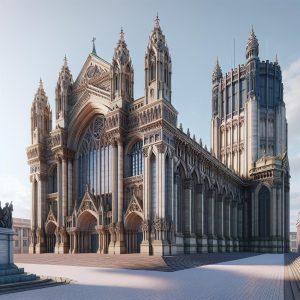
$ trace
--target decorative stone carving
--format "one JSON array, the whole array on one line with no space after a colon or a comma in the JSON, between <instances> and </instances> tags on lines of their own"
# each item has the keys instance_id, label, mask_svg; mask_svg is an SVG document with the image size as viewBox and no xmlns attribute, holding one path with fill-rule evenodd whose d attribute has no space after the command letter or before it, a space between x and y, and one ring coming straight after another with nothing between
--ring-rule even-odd
<instances>
[{"instance_id":1,"label":"decorative stone carving","mask_svg":"<svg viewBox=\"0 0 300 300\"><path fill-rule=\"evenodd\" d=\"M0 203L0 227L3 228L12 228L12 216L13 208L12 201L9 205L8 201L2 209L1 206L1 201Z\"/></svg>"}]
</instances>

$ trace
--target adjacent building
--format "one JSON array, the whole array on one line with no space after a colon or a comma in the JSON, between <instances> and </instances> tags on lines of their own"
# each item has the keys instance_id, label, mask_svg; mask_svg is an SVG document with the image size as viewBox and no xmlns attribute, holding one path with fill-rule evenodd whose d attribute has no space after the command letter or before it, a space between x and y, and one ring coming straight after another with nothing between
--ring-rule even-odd
<instances>
[{"instance_id":1,"label":"adjacent building","mask_svg":"<svg viewBox=\"0 0 300 300\"><path fill-rule=\"evenodd\" d=\"M122 30L110 64L98 56L94 45L77 78L73 80L66 58L59 74L55 93L54 128L52 128L52 111L41 81L31 108L31 144L27 149L32 195L32 230L30 252L80 253L89 252L120 254L139 252L143 254L166 255L201 252L252 251L281 253L289 250L289 168L287 150L287 126L281 72L278 62L261 61L259 57L259 43L252 29L246 48L246 63L223 75L218 61L212 75L212 147L211 151L177 123L178 112L172 103L172 58L157 17L146 50L144 63L145 69L144 95L138 99L134 98L134 72L128 48Z\"/></svg>"},{"instance_id":2,"label":"adjacent building","mask_svg":"<svg viewBox=\"0 0 300 300\"><path fill-rule=\"evenodd\" d=\"M31 236L31 223L30 219L14 218L13 219L13 229L15 233L14 238L14 253L29 253L29 247Z\"/></svg>"},{"instance_id":3,"label":"adjacent building","mask_svg":"<svg viewBox=\"0 0 300 300\"><path fill-rule=\"evenodd\" d=\"M290 252L298 252L297 236L297 232L290 232Z\"/></svg>"}]
</instances>

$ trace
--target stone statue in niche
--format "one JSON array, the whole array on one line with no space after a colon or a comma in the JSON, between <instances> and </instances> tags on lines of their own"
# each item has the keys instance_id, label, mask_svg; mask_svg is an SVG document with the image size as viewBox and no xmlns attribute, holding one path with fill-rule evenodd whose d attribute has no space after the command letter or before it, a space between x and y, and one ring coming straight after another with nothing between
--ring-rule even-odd
<instances>
[{"instance_id":1,"label":"stone statue in niche","mask_svg":"<svg viewBox=\"0 0 300 300\"><path fill-rule=\"evenodd\" d=\"M1 201L0 203L0 227L3 228L12 228L12 214L13 208L12 201L9 205L8 201L2 209L1 205Z\"/></svg>"}]
</instances>

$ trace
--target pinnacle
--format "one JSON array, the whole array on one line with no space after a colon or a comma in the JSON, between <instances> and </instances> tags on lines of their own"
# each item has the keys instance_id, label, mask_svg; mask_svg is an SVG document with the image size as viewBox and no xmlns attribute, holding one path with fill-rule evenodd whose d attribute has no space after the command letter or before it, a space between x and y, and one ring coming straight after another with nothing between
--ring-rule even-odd
<instances>
[{"instance_id":1,"label":"pinnacle","mask_svg":"<svg viewBox=\"0 0 300 300\"><path fill-rule=\"evenodd\" d=\"M40 76L39 87L39 89L43 90L44 89L43 84L43 82Z\"/></svg>"},{"instance_id":2,"label":"pinnacle","mask_svg":"<svg viewBox=\"0 0 300 300\"><path fill-rule=\"evenodd\" d=\"M123 41L121 42L125 41L124 36L123 26L122 28L121 26L120 37L120 41Z\"/></svg>"},{"instance_id":3,"label":"pinnacle","mask_svg":"<svg viewBox=\"0 0 300 300\"><path fill-rule=\"evenodd\" d=\"M155 21L155 28L159 28L160 26L160 22L159 24L160 18L159 20L158 11L157 14Z\"/></svg>"},{"instance_id":4,"label":"pinnacle","mask_svg":"<svg viewBox=\"0 0 300 300\"><path fill-rule=\"evenodd\" d=\"M64 57L64 68L67 68L68 67L68 63L66 55Z\"/></svg>"}]
</instances>

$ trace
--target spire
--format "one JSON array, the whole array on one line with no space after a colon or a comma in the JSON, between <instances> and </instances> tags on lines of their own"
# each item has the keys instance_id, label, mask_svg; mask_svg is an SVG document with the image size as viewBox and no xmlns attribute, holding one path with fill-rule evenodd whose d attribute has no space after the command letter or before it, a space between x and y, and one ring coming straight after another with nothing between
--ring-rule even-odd
<instances>
[{"instance_id":1,"label":"spire","mask_svg":"<svg viewBox=\"0 0 300 300\"><path fill-rule=\"evenodd\" d=\"M97 57L96 47L95 46L95 42L96 38L94 36L92 40L93 45L92 54L96 55Z\"/></svg>"},{"instance_id":2,"label":"spire","mask_svg":"<svg viewBox=\"0 0 300 300\"><path fill-rule=\"evenodd\" d=\"M246 50L246 58L249 59L253 57L258 58L259 50L259 45L258 40L255 34L253 26L253 24L251 30L248 40Z\"/></svg>"},{"instance_id":3,"label":"spire","mask_svg":"<svg viewBox=\"0 0 300 300\"><path fill-rule=\"evenodd\" d=\"M160 18L159 20L158 11L157 14L155 21L155 28L159 28L160 26L160 22L159 24Z\"/></svg>"},{"instance_id":4,"label":"spire","mask_svg":"<svg viewBox=\"0 0 300 300\"><path fill-rule=\"evenodd\" d=\"M215 67L213 71L212 78L213 82L217 80L217 81L222 78L222 71L220 66L219 63L218 56L217 58Z\"/></svg>"},{"instance_id":5,"label":"spire","mask_svg":"<svg viewBox=\"0 0 300 300\"><path fill-rule=\"evenodd\" d=\"M278 57L276 52L276 54L275 63L278 64Z\"/></svg>"},{"instance_id":6,"label":"spire","mask_svg":"<svg viewBox=\"0 0 300 300\"><path fill-rule=\"evenodd\" d=\"M67 68L68 67L68 63L67 58L65 53L64 60L64 68Z\"/></svg>"}]
</instances>

